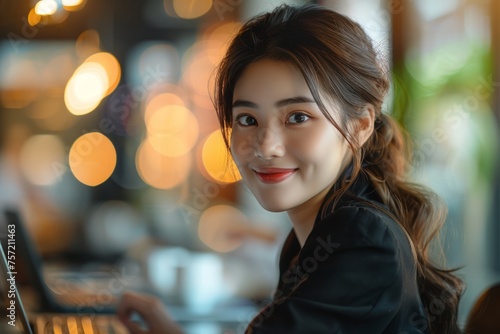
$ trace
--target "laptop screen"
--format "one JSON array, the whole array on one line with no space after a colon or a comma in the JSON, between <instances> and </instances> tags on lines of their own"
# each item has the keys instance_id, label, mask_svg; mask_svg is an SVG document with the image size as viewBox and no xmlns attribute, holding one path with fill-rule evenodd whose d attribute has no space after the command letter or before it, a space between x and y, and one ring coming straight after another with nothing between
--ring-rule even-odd
<instances>
[{"instance_id":1,"label":"laptop screen","mask_svg":"<svg viewBox=\"0 0 500 334\"><path fill-rule=\"evenodd\" d=\"M2 317L0 320L0 333L15 333L32 334L28 319L22 304L22 302L16 286L15 257L15 253L10 253L10 261L9 263L3 249L2 245L0 240L0 251L1 255L0 264L0 306L2 310L0 313Z\"/></svg>"}]
</instances>

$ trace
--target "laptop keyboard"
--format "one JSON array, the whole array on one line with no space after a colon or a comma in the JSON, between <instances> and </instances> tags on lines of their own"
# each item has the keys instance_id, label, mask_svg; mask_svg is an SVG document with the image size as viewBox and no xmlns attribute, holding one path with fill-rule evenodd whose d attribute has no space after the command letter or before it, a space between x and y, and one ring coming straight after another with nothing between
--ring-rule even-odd
<instances>
[{"instance_id":1,"label":"laptop keyboard","mask_svg":"<svg viewBox=\"0 0 500 334\"><path fill-rule=\"evenodd\" d=\"M89 307L92 306L96 306L96 310L103 307L111 307L116 306L117 302L117 298L113 296L114 297L99 297L96 295L89 294L67 293L68 294L57 295L57 301L66 306L85 306Z\"/></svg>"},{"instance_id":2,"label":"laptop keyboard","mask_svg":"<svg viewBox=\"0 0 500 334\"><path fill-rule=\"evenodd\" d=\"M104 316L93 316L67 315L55 315L51 316L38 316L36 320L36 326L38 329L38 334L127 334L128 332L116 317Z\"/></svg>"}]
</instances>

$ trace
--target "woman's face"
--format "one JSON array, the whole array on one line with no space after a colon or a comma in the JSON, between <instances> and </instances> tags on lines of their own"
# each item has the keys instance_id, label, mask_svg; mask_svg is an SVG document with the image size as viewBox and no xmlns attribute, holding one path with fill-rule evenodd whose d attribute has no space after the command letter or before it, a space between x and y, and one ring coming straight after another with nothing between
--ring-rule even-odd
<instances>
[{"instance_id":1,"label":"woman's face","mask_svg":"<svg viewBox=\"0 0 500 334\"><path fill-rule=\"evenodd\" d=\"M303 76L299 70L289 63L269 60L263 60L249 65L238 80L234 90L232 114L233 120L231 138L231 151L244 181L261 205L269 211L286 211L296 209L308 204L321 202L328 191L350 160L350 151L347 143L338 130L325 117L315 102ZM334 120L338 120L333 104L326 104Z\"/></svg>"}]
</instances>

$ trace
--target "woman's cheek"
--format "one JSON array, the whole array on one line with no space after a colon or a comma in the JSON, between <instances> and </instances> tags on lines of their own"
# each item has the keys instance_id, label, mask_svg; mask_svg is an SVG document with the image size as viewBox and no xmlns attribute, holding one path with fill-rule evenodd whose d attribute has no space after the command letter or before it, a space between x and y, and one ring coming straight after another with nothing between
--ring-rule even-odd
<instances>
[{"instance_id":1,"label":"woman's cheek","mask_svg":"<svg viewBox=\"0 0 500 334\"><path fill-rule=\"evenodd\" d=\"M238 134L233 134L231 141L231 150L234 157L238 165L248 160L252 156L253 152L253 148L249 139L249 136L245 136Z\"/></svg>"},{"instance_id":2,"label":"woman's cheek","mask_svg":"<svg viewBox=\"0 0 500 334\"><path fill-rule=\"evenodd\" d=\"M293 137L289 142L289 148L294 151L296 155L303 156L312 156L322 153L317 151L323 151L324 144L326 144L326 142L322 137L321 131L311 131L315 129L311 129L310 131L305 131L298 135Z\"/></svg>"}]
</instances>

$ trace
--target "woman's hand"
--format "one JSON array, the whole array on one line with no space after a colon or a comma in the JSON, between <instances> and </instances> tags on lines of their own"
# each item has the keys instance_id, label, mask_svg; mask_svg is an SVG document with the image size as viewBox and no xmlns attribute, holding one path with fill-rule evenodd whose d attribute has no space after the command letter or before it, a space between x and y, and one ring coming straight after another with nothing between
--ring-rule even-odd
<instances>
[{"instance_id":1,"label":"woman's hand","mask_svg":"<svg viewBox=\"0 0 500 334\"><path fill-rule=\"evenodd\" d=\"M131 334L182 334L183 332L180 326L171 319L166 310L162 302L154 296L136 293L127 291L123 294L118 306L117 314L122 323L127 327ZM145 327L130 319L133 313L136 313L143 319Z\"/></svg>"}]
</instances>

